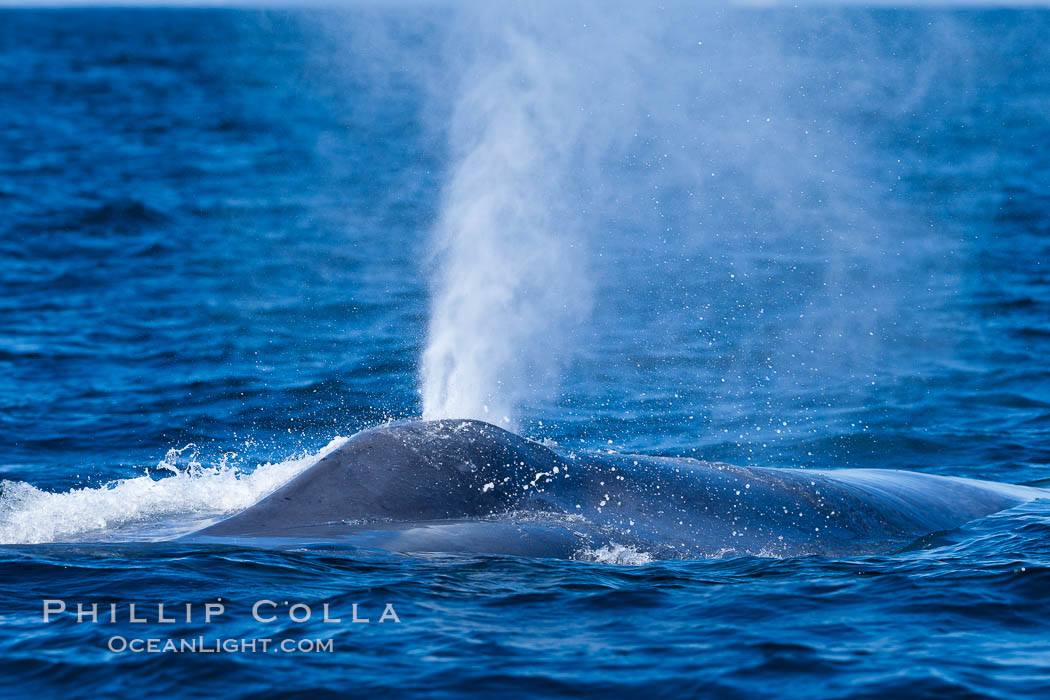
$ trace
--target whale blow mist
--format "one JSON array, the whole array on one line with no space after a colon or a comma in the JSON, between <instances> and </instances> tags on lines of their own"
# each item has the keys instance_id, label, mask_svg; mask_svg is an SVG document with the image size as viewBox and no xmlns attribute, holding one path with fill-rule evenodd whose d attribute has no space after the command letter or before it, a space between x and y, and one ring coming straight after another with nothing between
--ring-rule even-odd
<instances>
[{"instance_id":1,"label":"whale blow mist","mask_svg":"<svg viewBox=\"0 0 1050 700\"><path fill-rule=\"evenodd\" d=\"M631 390L691 402L683 417L778 382L818 395L832 379L869 388L903 347L928 346L934 332L920 312L956 284L951 254L940 234L898 198L900 161L884 148L891 137L871 130L871 115L918 109L939 77L959 62L951 21L942 18L908 71L891 62L861 18L846 14L755 13L671 5L659 8L583 3L568 9L545 5L464 6L448 29L440 80L428 75L427 88L440 104L440 132L447 137L447 170L432 240L431 302L420 371L424 418L477 418L507 426L550 413L551 402L604 402L606 397L578 392L578 377L632 372ZM668 347L687 348L707 365L701 381L667 386L654 366ZM612 395L628 386L599 383ZM911 70L925 80L902 80Z\"/></svg>"},{"instance_id":2,"label":"whale blow mist","mask_svg":"<svg viewBox=\"0 0 1050 700\"><path fill-rule=\"evenodd\" d=\"M541 17L519 8L482 9L477 5L462 18L454 41L468 31L480 30L459 80L458 96L452 109L451 150L454 161L435 235L439 266L422 366L423 413L426 418L471 417L507 424L521 403L556 386L559 366L565 361L567 330L584 316L589 306L588 287L583 274L579 213L573 210L572 166L589 119L581 93L599 65L581 65L580 51L552 45Z\"/></svg>"}]
</instances>

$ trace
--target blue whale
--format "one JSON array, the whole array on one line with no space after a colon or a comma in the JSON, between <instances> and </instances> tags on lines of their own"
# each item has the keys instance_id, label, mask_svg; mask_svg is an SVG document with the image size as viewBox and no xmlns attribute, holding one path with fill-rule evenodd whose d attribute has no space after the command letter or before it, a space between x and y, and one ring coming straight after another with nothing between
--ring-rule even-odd
<instances>
[{"instance_id":1,"label":"blue whale","mask_svg":"<svg viewBox=\"0 0 1050 700\"><path fill-rule=\"evenodd\" d=\"M825 470L742 467L687 459L600 453L576 453L548 447L486 423L470 420L444 420L392 424L363 431L248 509L188 536L195 541L338 541L349 545L394 552L469 552L577 559L606 546L628 547L654 558L693 558L743 554L769 556L882 554L897 551L932 533L952 530L970 521L1049 494L1041 489L968 479L880 469Z\"/></svg>"}]
</instances>

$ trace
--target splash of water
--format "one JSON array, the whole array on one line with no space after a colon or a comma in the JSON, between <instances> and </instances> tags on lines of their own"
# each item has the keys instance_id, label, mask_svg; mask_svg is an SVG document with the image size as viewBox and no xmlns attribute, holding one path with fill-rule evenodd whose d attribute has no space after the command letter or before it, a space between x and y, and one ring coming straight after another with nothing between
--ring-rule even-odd
<instances>
[{"instance_id":1,"label":"splash of water","mask_svg":"<svg viewBox=\"0 0 1050 700\"><path fill-rule=\"evenodd\" d=\"M628 545L622 545L615 542L611 542L595 549L586 549L578 553L577 557L579 560L619 566L640 566L652 563L656 560L649 553Z\"/></svg>"},{"instance_id":2,"label":"splash of water","mask_svg":"<svg viewBox=\"0 0 1050 700\"><path fill-rule=\"evenodd\" d=\"M123 541L166 539L195 530L211 521L248 507L275 490L321 458L345 443L347 438L334 439L317 454L261 465L247 474L222 461L210 467L199 463L191 446L188 464L179 467L178 462L185 450L172 450L157 469L172 472L171 476L157 479L149 475L117 480L96 488L81 488L59 493L44 491L24 482L3 481L0 485L0 544L19 544L76 541L89 536L94 540L117 538Z\"/></svg>"}]
</instances>

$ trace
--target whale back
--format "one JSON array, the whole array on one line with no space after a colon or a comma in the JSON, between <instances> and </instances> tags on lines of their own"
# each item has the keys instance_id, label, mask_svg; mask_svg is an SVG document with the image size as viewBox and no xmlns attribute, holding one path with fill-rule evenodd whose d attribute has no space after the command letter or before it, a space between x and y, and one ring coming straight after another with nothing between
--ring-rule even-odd
<instances>
[{"instance_id":1,"label":"whale back","mask_svg":"<svg viewBox=\"0 0 1050 700\"><path fill-rule=\"evenodd\" d=\"M849 555L891 552L931 533L954 529L970 521L1046 494L1040 489L892 470L815 470L744 467L682 459L615 454L573 453L552 449L481 421L442 420L391 424L361 432L252 507L195 534L194 538L334 538L361 546L394 551L452 551L565 557L608 544L627 545L661 558L686 558L736 554L787 556L804 554Z\"/></svg>"},{"instance_id":2,"label":"whale back","mask_svg":"<svg viewBox=\"0 0 1050 700\"><path fill-rule=\"evenodd\" d=\"M505 511L517 501L515 492L495 485L520 481L519 474L529 466L557 463L558 459L550 450L492 425L477 421L437 421L393 424L361 432L251 508L200 532L207 535L276 536L316 533L320 526L388 521L434 521L481 517Z\"/></svg>"}]
</instances>

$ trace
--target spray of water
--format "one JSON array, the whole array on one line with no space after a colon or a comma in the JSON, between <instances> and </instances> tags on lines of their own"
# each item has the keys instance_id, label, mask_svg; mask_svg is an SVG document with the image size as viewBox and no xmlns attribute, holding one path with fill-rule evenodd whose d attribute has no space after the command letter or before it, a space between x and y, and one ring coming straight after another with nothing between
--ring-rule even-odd
<instances>
[{"instance_id":1,"label":"spray of water","mask_svg":"<svg viewBox=\"0 0 1050 700\"><path fill-rule=\"evenodd\" d=\"M462 8L449 36L453 102L448 127L452 167L434 237L437 263L427 341L421 365L424 418L471 417L514 425L519 408L549 399L558 389L563 369L587 342L581 330L593 305L594 261L602 254L593 245L604 222L594 211L609 194L603 171L616 168L648 107L636 99L646 75L636 67L651 65L652 18L631 7L585 2L568 7L541 3L469 5Z\"/></svg>"},{"instance_id":2,"label":"spray of water","mask_svg":"<svg viewBox=\"0 0 1050 700\"><path fill-rule=\"evenodd\" d=\"M148 474L110 482L98 487L75 488L65 492L45 491L25 482L0 481L0 544L114 540L121 541L169 539L192 531L253 504L347 441L336 437L318 453L260 465L248 472L228 464L225 458L209 466L198 461L195 449L172 450L157 466L157 470L171 475L158 479Z\"/></svg>"},{"instance_id":3,"label":"spray of water","mask_svg":"<svg viewBox=\"0 0 1050 700\"><path fill-rule=\"evenodd\" d=\"M583 2L567 7L551 4L467 6L450 35L447 66L457 79L433 92L454 95L448 126L451 166L433 239L437 262L422 373L423 417L472 417L512 424L560 391L568 363L592 385L614 363L649 374L658 356L707 357L746 393L762 381L806 381L824 367L862 386L887 355L884 344L903 340L902 306L921 306L925 271L901 270L901 261L926 271L939 250L916 256L916 221L895 206L901 163L875 145L890 137L872 128L924 108L927 95L953 69L943 50L955 44L950 31L896 38L864 13L771 11ZM920 54L909 43L922 38Z\"/></svg>"},{"instance_id":4,"label":"spray of water","mask_svg":"<svg viewBox=\"0 0 1050 700\"><path fill-rule=\"evenodd\" d=\"M508 424L519 404L556 387L559 368L565 359L569 329L583 317L589 307L589 291L582 269L582 234L567 194L575 188L568 178L587 119L577 98L580 75L566 68L575 58L542 39L543 26L519 8L513 12L485 10L476 26L483 32L460 82L461 95L453 107L451 149L455 161L435 235L439 266L422 369L424 418L477 418Z\"/></svg>"}]
</instances>

